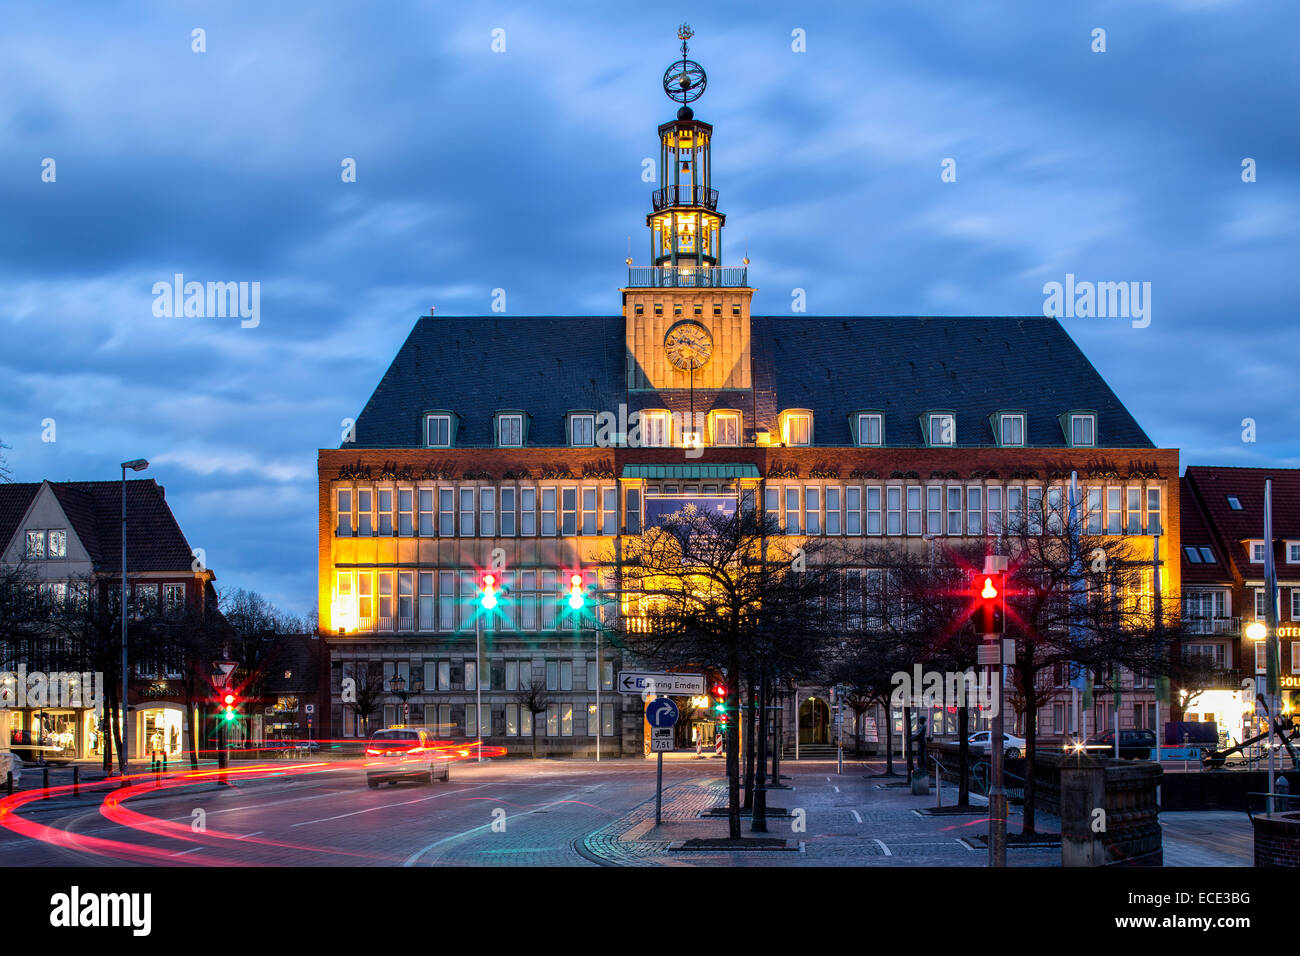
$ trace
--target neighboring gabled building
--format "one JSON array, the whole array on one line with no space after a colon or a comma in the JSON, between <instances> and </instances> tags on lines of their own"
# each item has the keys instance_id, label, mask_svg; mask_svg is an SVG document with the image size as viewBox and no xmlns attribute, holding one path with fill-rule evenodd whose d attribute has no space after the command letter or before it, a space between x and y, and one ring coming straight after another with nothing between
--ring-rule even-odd
<instances>
[{"instance_id":1,"label":"neighboring gabled building","mask_svg":"<svg viewBox=\"0 0 1300 956\"><path fill-rule=\"evenodd\" d=\"M1264 643L1247 639L1244 629L1255 620L1264 620L1266 605L1264 573L1264 492L1266 479L1272 479L1273 556L1277 575L1278 615L1281 661L1282 699L1288 711L1300 704L1300 470L1189 465L1181 482L1183 489L1181 515L1183 528L1180 557L1183 582L1183 623L1199 636L1184 652L1209 655L1225 669L1224 680L1189 699L1188 720L1214 720L1235 739L1254 732L1258 718L1250 693L1242 689L1242 681L1253 678L1261 691L1265 669Z\"/></svg>"},{"instance_id":2,"label":"neighboring gabled building","mask_svg":"<svg viewBox=\"0 0 1300 956\"><path fill-rule=\"evenodd\" d=\"M75 593L116 606L121 594L122 483L117 481L79 482L0 483L0 565L26 568L46 596L59 604ZM126 481L128 599L135 615L153 607L164 613L216 607L212 570L196 566L194 555L165 499L164 489L151 479ZM131 707L130 754L140 757L155 742L175 758L190 746L183 694L171 683L181 676L178 664L167 665L132 659L129 703ZM65 758L86 758L103 753L98 711L90 707L9 707L0 709L0 738L7 743L14 731L37 731L58 743ZM77 648L61 648L56 659L48 639L40 635L0 646L0 671L63 671ZM120 684L120 669L103 675L103 680Z\"/></svg>"},{"instance_id":3,"label":"neighboring gabled building","mask_svg":"<svg viewBox=\"0 0 1300 956\"><path fill-rule=\"evenodd\" d=\"M676 119L658 127L660 186L651 194L649 266L629 266L618 316L419 318L355 422L354 441L318 452L320 628L331 646L332 727L344 738L361 733L358 717L338 696L363 665L424 683L412 704L412 719L443 736L473 738L481 722L493 744L528 750L531 725L518 700L524 681L535 677L549 692L543 749L590 753L596 728L596 634L588 617L575 632L561 604L571 574L589 569L619 542L687 502L731 511L748 498L775 515L789 534L887 541L986 540L1030 509L1060 508L1071 472L1079 472L1087 507L1111 533L1160 542L1164 589L1178 589L1178 565L1167 558L1178 545L1178 451L1157 448L1056 319L1039 317L753 316L748 267L721 268L722 216L712 181L712 130L681 100ZM616 696L611 680L621 658L605 647L600 722L624 754L642 753L640 700ZM803 687L785 720L809 744L828 742L832 723L826 687ZM477 679L475 598L483 570L503 565L510 594L493 620ZM1154 725L1154 683L1142 677L1124 690L1121 726ZM1044 737L1074 731L1074 703L1040 715ZM938 709L930 726L954 734L957 718ZM395 720L400 702L392 694L383 699L383 723ZM1088 726L1112 722L1103 700Z\"/></svg>"}]
</instances>

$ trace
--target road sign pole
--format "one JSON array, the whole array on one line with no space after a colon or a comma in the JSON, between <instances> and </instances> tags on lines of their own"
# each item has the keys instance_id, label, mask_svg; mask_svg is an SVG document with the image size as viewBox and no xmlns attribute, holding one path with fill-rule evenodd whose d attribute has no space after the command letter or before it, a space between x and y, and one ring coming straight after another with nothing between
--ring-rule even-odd
<instances>
[{"instance_id":1,"label":"road sign pole","mask_svg":"<svg viewBox=\"0 0 1300 956\"><path fill-rule=\"evenodd\" d=\"M656 807L656 826L661 825L662 789L663 752L659 751L657 755Z\"/></svg>"}]
</instances>

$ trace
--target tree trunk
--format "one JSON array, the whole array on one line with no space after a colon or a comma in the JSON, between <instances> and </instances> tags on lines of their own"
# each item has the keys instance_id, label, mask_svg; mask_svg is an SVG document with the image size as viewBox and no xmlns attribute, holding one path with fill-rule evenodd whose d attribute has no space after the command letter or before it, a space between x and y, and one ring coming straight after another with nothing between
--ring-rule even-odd
<instances>
[{"instance_id":1,"label":"tree trunk","mask_svg":"<svg viewBox=\"0 0 1300 956\"><path fill-rule=\"evenodd\" d=\"M746 732L744 742L745 767L744 786L745 790L743 808L752 810L753 800L755 761L755 734L757 722L756 693L754 683L751 678L748 684L748 714L745 718L746 722Z\"/></svg>"},{"instance_id":2,"label":"tree trunk","mask_svg":"<svg viewBox=\"0 0 1300 956\"><path fill-rule=\"evenodd\" d=\"M753 814L751 820L751 832L767 832L766 815L766 797L765 784L767 772L767 729L768 725L767 704L767 677L760 674L758 698L758 731L756 743L757 758L756 791L753 803Z\"/></svg>"},{"instance_id":3,"label":"tree trunk","mask_svg":"<svg viewBox=\"0 0 1300 956\"><path fill-rule=\"evenodd\" d=\"M105 725L101 737L103 753L102 768L106 775L111 775L113 765L114 753L112 732L109 726L110 716L110 706L106 699L103 708L103 712Z\"/></svg>"},{"instance_id":4,"label":"tree trunk","mask_svg":"<svg viewBox=\"0 0 1300 956\"><path fill-rule=\"evenodd\" d=\"M728 781L728 805L729 837L734 840L741 839L740 802L739 792L740 782L740 770L737 737L740 720L740 673L737 656L733 651L729 658L728 701L730 711L736 718L728 724L726 747L726 758Z\"/></svg>"},{"instance_id":5,"label":"tree trunk","mask_svg":"<svg viewBox=\"0 0 1300 956\"><path fill-rule=\"evenodd\" d=\"M912 763L913 756L912 741L911 707L908 705L903 707L903 753L906 766L906 775L910 781L913 768Z\"/></svg>"},{"instance_id":6,"label":"tree trunk","mask_svg":"<svg viewBox=\"0 0 1300 956\"><path fill-rule=\"evenodd\" d=\"M959 781L957 806L969 806L969 710L965 707L959 707L958 712L959 761Z\"/></svg>"},{"instance_id":7,"label":"tree trunk","mask_svg":"<svg viewBox=\"0 0 1300 956\"><path fill-rule=\"evenodd\" d=\"M1025 735L1024 795L1022 832L1030 834L1035 832L1035 821L1034 754L1037 733L1036 718L1038 707L1038 696L1030 668L1024 668L1021 673L1031 675L1024 680L1025 720L1024 737Z\"/></svg>"},{"instance_id":8,"label":"tree trunk","mask_svg":"<svg viewBox=\"0 0 1300 956\"><path fill-rule=\"evenodd\" d=\"M778 709L773 711L774 726L772 764L771 786L776 787L780 786L780 759L783 742L782 737L784 710L783 695L778 691L774 695Z\"/></svg>"},{"instance_id":9,"label":"tree trunk","mask_svg":"<svg viewBox=\"0 0 1300 956\"><path fill-rule=\"evenodd\" d=\"M892 708L887 700L883 706L885 711L886 721L886 776L894 776L892 741Z\"/></svg>"},{"instance_id":10,"label":"tree trunk","mask_svg":"<svg viewBox=\"0 0 1300 956\"><path fill-rule=\"evenodd\" d=\"M112 709L111 726L111 732L115 738L121 775L125 776L129 772L125 760L126 755L122 745L122 739L124 735L129 734L131 728L124 726L127 722L125 714L119 715L119 710L125 711L125 707L121 705L114 697L110 697Z\"/></svg>"}]
</instances>

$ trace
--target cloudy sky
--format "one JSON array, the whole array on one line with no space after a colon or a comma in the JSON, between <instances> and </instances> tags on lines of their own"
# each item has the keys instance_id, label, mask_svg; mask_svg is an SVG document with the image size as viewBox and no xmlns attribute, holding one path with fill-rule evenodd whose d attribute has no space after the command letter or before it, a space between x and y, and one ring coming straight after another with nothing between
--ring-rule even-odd
<instances>
[{"instance_id":1,"label":"cloudy sky","mask_svg":"<svg viewBox=\"0 0 1300 956\"><path fill-rule=\"evenodd\" d=\"M616 314L627 249L643 264L650 185L641 181L642 159L655 154L655 126L674 115L659 78L677 53L676 24L688 18L697 32L691 50L710 75L696 114L715 125L714 176L728 220L723 250L729 265L749 250L756 314L789 313L794 289L805 289L808 312L824 314L1042 314L1047 281L1149 281L1152 319L1144 329L1123 318L1064 318L1068 330L1159 446L1181 448L1183 462L1300 466L1295 305L1300 280L1300 88L1293 47L1300 19L1294 0L1118 0L797 4L774 0L721 4L445 3L84 2L6 4L0 44L0 432L14 480L115 479L121 459L146 456L193 546L204 548L221 586L253 587L293 612L310 610L316 579L316 449L339 445L342 420L358 413L419 314L484 315L501 287L509 314ZM260 320L155 316L153 284L186 280L260 283ZM1254 159L1257 182L1242 182L1244 159ZM941 181L944 160L955 160L956 182ZM344 160L355 160L356 182L343 182Z\"/></svg>"}]
</instances>

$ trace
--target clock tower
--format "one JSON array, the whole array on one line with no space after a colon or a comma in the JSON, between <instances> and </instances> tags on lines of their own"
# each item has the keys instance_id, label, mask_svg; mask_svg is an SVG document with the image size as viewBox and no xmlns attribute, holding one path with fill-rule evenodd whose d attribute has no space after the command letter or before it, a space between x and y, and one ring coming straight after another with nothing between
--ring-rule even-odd
<instances>
[{"instance_id":1,"label":"clock tower","mask_svg":"<svg viewBox=\"0 0 1300 956\"><path fill-rule=\"evenodd\" d=\"M720 239L726 216L718 211L718 191L712 185L712 125L696 119L691 104L700 98L708 83L704 69L686 55L693 32L685 23L678 29L682 55L665 70L662 87L669 98L679 105L675 120L659 125L658 183L646 221L650 241L648 266L635 266L628 257L628 284L622 291L627 351L627 388L637 390L703 389L750 389L750 308L753 291L747 280L748 258L741 267L723 268Z\"/></svg>"}]
</instances>

